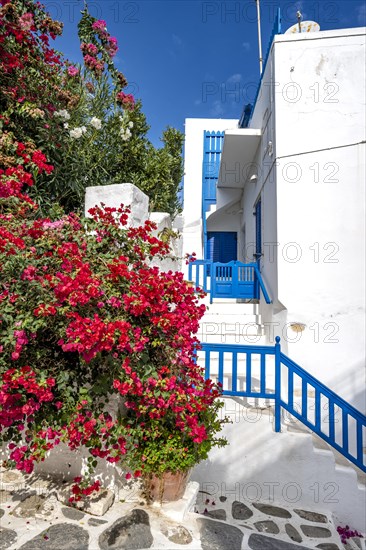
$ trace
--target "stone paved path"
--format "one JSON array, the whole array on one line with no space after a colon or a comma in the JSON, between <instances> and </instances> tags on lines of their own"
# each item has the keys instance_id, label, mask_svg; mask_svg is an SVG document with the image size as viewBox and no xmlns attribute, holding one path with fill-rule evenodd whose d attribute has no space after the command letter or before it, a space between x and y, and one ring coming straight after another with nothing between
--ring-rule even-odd
<instances>
[{"instance_id":1,"label":"stone paved path","mask_svg":"<svg viewBox=\"0 0 366 550\"><path fill-rule=\"evenodd\" d=\"M191 505L187 500L182 501L183 511L185 506L190 509L178 519L179 506L173 510L168 507L148 506L136 497L134 502L116 501L103 516L97 517L60 503L54 491L34 490L34 486L26 485L0 491L0 550L144 550L150 548L158 550L173 550L177 549L198 550L306 550L314 549L327 550L366 550L365 539L354 539L345 547L341 542L331 518L324 512L285 507L274 503L238 501L221 496L217 501L207 493L198 493L195 504Z\"/></svg>"}]
</instances>

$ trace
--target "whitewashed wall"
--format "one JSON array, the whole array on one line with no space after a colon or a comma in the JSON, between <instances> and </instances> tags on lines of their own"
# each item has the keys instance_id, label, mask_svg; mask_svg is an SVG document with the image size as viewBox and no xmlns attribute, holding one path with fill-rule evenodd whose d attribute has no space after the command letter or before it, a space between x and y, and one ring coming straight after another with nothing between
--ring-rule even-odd
<instances>
[{"instance_id":1,"label":"whitewashed wall","mask_svg":"<svg viewBox=\"0 0 366 550\"><path fill-rule=\"evenodd\" d=\"M251 124L253 128L262 128L263 138L257 161L262 167L257 181L246 184L242 201L247 250L255 242L253 208L260 192L262 196L262 223L263 243L262 274L274 303L270 306L261 305L262 318L267 326L268 343L272 343L275 335L281 335L283 350L303 367L361 410L365 410L365 191L365 28L321 32L307 35L281 35L276 38L263 80L265 91L260 95ZM290 327L290 323L304 323L305 331L297 334ZM269 136L272 143L273 155L268 154Z\"/></svg>"},{"instance_id":2,"label":"whitewashed wall","mask_svg":"<svg viewBox=\"0 0 366 550\"><path fill-rule=\"evenodd\" d=\"M88 216L89 209L102 203L109 207L119 208L121 204L130 208L131 212L129 219L129 225L135 227L143 224L149 218L149 200L147 196L133 184L129 183L124 183L101 186L92 186L86 188L85 201L85 215Z\"/></svg>"},{"instance_id":3,"label":"whitewashed wall","mask_svg":"<svg viewBox=\"0 0 366 550\"><path fill-rule=\"evenodd\" d=\"M197 119L187 118L185 122L184 179L184 209L183 214L184 220L183 249L183 253L189 253L196 252L197 258L199 259L203 258L202 221L202 174L204 131L222 131L228 129L233 129L237 127L238 120L230 119Z\"/></svg>"},{"instance_id":4,"label":"whitewashed wall","mask_svg":"<svg viewBox=\"0 0 366 550\"><path fill-rule=\"evenodd\" d=\"M182 223L180 217L173 225L170 215L166 213L157 212L149 213L149 198L139 189L134 184L127 183L102 186L87 187L85 198L85 214L88 215L88 210L94 206L103 203L109 207L118 207L122 204L129 207L131 211L129 218L129 225L135 227L143 224L148 219L156 223L157 228L153 235L158 237L160 232L165 228L180 231L182 228ZM171 240L171 257L161 260L155 258L151 265L157 266L163 271L173 271L180 270L181 266L181 261L174 256L182 257L182 237L178 237L175 241Z\"/></svg>"}]
</instances>

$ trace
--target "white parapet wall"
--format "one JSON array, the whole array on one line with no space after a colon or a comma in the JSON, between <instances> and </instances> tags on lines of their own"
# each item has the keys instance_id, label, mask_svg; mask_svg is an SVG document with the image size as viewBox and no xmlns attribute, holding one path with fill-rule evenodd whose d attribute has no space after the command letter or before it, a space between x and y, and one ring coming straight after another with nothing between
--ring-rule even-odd
<instances>
[{"instance_id":1,"label":"white parapet wall","mask_svg":"<svg viewBox=\"0 0 366 550\"><path fill-rule=\"evenodd\" d=\"M90 208L103 203L105 206L119 208L121 204L128 207L131 211L129 218L128 226L136 227L143 224L149 219L158 225L154 235L159 237L159 233L165 229L173 230L171 217L168 213L154 212L149 214L149 197L145 194L133 184L128 183L89 187L86 188L85 203L85 215L89 216L88 212ZM175 271L180 269L181 261L175 259L175 256L180 257L182 246L179 242L180 239L171 239L171 257L162 260L154 259L150 265L159 267L163 271Z\"/></svg>"},{"instance_id":2,"label":"white parapet wall","mask_svg":"<svg viewBox=\"0 0 366 550\"><path fill-rule=\"evenodd\" d=\"M149 199L143 192L134 185L130 183L123 183L121 184L116 184L100 186L87 187L85 197L85 215L89 216L88 212L90 208L103 203L108 207L120 208L121 204L130 208L131 212L129 221L129 225L135 227L144 223L149 218Z\"/></svg>"},{"instance_id":3,"label":"white parapet wall","mask_svg":"<svg viewBox=\"0 0 366 550\"><path fill-rule=\"evenodd\" d=\"M202 168L204 160L204 131L222 131L237 128L238 123L238 119L197 119L189 118L185 120L185 138L184 169L185 173L184 180L184 209L183 214L184 218L183 249L184 254L195 252L198 259L203 258L202 212ZM186 269L184 261L182 269Z\"/></svg>"},{"instance_id":4,"label":"white parapet wall","mask_svg":"<svg viewBox=\"0 0 366 550\"><path fill-rule=\"evenodd\" d=\"M151 265L159 267L161 271L167 272L168 270L175 271L180 270L181 260L178 259L181 255L182 246L181 241L181 237L175 229L173 229L171 217L168 213L154 212L150 214L150 220L156 224L157 228L154 233L158 238L169 239L171 254L169 257L161 260L157 258L153 260ZM164 236L164 231L167 234ZM176 238L173 234L176 233Z\"/></svg>"}]
</instances>

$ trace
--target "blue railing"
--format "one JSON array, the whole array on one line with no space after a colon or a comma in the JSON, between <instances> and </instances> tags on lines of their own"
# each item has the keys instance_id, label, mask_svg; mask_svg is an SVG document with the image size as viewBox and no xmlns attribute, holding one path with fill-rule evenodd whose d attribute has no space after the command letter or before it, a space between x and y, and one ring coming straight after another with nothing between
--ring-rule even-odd
<instances>
[{"instance_id":1,"label":"blue railing","mask_svg":"<svg viewBox=\"0 0 366 550\"><path fill-rule=\"evenodd\" d=\"M245 263L234 261L227 263L213 262L210 260L195 260L189 264L188 275L189 280L193 282L196 287L201 287L206 293L210 294L211 301L216 298L260 299L260 289L261 289L266 303L271 303L271 301L256 263Z\"/></svg>"},{"instance_id":2,"label":"blue railing","mask_svg":"<svg viewBox=\"0 0 366 550\"><path fill-rule=\"evenodd\" d=\"M201 343L197 361L204 365L206 378L216 379L223 385L223 396L248 397L274 401L275 432L280 432L283 409L302 423L362 470L366 472L365 456L363 452L366 441L366 417L352 406L282 353L280 347L280 338L276 336L276 344L272 346L253 346ZM301 395L300 402L295 402L295 388Z\"/></svg>"},{"instance_id":3,"label":"blue railing","mask_svg":"<svg viewBox=\"0 0 366 550\"><path fill-rule=\"evenodd\" d=\"M210 267L212 264L211 260L195 260L189 262L188 269L188 280L193 282L196 288L201 287L206 293L210 293L211 290L210 285L210 276L209 278Z\"/></svg>"},{"instance_id":4,"label":"blue railing","mask_svg":"<svg viewBox=\"0 0 366 550\"><path fill-rule=\"evenodd\" d=\"M281 15L280 8L278 8L277 13L272 30L267 50L265 55L264 60L262 71L254 100L252 106L252 108L248 123L250 126L250 121L252 117L260 91L262 83L264 73L265 73L266 66L269 56L273 41L276 34L281 34L282 31L281 26Z\"/></svg>"}]
</instances>

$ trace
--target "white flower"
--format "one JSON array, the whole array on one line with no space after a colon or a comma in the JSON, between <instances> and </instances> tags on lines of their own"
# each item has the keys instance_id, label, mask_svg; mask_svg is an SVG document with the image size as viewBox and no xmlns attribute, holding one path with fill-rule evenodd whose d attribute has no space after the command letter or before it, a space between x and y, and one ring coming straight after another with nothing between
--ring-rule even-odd
<instances>
[{"instance_id":1,"label":"white flower","mask_svg":"<svg viewBox=\"0 0 366 550\"><path fill-rule=\"evenodd\" d=\"M91 125L95 128L99 130L100 129L101 129L102 124L100 119L96 117L93 117L90 121L90 125Z\"/></svg>"},{"instance_id":2,"label":"white flower","mask_svg":"<svg viewBox=\"0 0 366 550\"><path fill-rule=\"evenodd\" d=\"M82 128L76 128L72 130L70 130L70 137L77 139L79 139L82 135L83 133Z\"/></svg>"},{"instance_id":3,"label":"white flower","mask_svg":"<svg viewBox=\"0 0 366 550\"><path fill-rule=\"evenodd\" d=\"M55 110L54 115L59 116L65 119L65 120L69 120L70 119L70 115L67 110L59 110L61 111L56 111Z\"/></svg>"},{"instance_id":4,"label":"white flower","mask_svg":"<svg viewBox=\"0 0 366 550\"><path fill-rule=\"evenodd\" d=\"M68 129L69 125L66 121L63 126L64 126L64 128Z\"/></svg>"},{"instance_id":5,"label":"white flower","mask_svg":"<svg viewBox=\"0 0 366 550\"><path fill-rule=\"evenodd\" d=\"M128 124L129 129L130 128L133 128L134 124L131 120Z\"/></svg>"},{"instance_id":6,"label":"white flower","mask_svg":"<svg viewBox=\"0 0 366 550\"><path fill-rule=\"evenodd\" d=\"M87 130L85 126L83 126L80 128L83 134L86 133Z\"/></svg>"}]
</instances>

